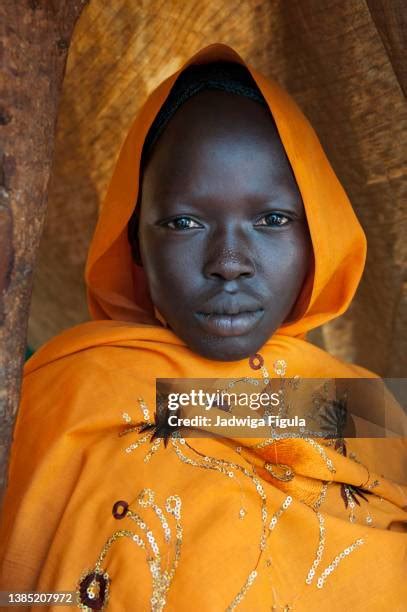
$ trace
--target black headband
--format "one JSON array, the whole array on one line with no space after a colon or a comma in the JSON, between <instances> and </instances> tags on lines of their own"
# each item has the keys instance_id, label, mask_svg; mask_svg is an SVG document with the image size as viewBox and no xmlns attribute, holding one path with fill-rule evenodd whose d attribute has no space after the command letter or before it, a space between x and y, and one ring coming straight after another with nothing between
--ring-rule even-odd
<instances>
[{"instance_id":1,"label":"black headband","mask_svg":"<svg viewBox=\"0 0 407 612\"><path fill-rule=\"evenodd\" d=\"M220 61L207 64L189 66L183 71L174 84L165 102L158 113L147 134L143 149L142 159L145 160L168 123L180 106L193 96L204 90L219 90L247 97L261 104L268 109L268 105L247 68L236 63Z\"/></svg>"}]
</instances>

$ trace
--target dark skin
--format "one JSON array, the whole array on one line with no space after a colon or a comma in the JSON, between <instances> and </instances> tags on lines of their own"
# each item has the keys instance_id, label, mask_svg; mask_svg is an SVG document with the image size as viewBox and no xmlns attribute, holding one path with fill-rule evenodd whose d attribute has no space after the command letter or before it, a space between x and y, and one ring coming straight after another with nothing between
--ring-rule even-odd
<instances>
[{"instance_id":1,"label":"dark skin","mask_svg":"<svg viewBox=\"0 0 407 612\"><path fill-rule=\"evenodd\" d=\"M255 101L235 94L213 90L200 92L184 103L171 119L155 145L143 173L138 247L149 287L152 300L171 328L195 353L212 360L229 361L242 360L258 351L283 322L288 321L309 269L312 256L312 249L303 203L291 168L269 112Z\"/></svg>"}]
</instances>

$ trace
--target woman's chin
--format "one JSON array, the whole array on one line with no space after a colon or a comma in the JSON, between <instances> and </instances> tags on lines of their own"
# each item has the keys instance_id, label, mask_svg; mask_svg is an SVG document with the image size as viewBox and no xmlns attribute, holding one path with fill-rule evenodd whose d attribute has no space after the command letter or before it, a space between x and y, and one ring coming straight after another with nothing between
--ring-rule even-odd
<instances>
[{"instance_id":1,"label":"woman's chin","mask_svg":"<svg viewBox=\"0 0 407 612\"><path fill-rule=\"evenodd\" d=\"M207 359L218 361L241 361L247 359L261 349L266 340L261 339L256 342L254 338L249 336L220 337L207 336L198 341L185 340L186 343L193 352Z\"/></svg>"}]
</instances>

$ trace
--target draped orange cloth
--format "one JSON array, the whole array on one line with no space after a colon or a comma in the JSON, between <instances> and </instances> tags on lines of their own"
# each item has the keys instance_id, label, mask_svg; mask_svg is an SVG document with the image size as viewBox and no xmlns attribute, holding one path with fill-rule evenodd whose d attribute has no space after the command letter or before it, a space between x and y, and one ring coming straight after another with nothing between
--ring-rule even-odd
<instances>
[{"instance_id":1,"label":"draped orange cloth","mask_svg":"<svg viewBox=\"0 0 407 612\"><path fill-rule=\"evenodd\" d=\"M125 231L138 194L138 164L146 133L180 72L189 64L224 59L246 64L268 103L302 195L312 240L315 264L297 302L295 320L282 326L259 351L271 377L330 378L375 377L370 371L340 361L305 340L306 332L343 313L352 299L364 267L366 244L364 234L313 130L290 96L272 79L264 77L225 44L213 44L201 50L153 91L132 125L119 156L90 249L86 271L89 306L93 321L74 327L48 342L26 364L9 470L9 480L0 527L1 591L74 591L80 585L96 599L109 590L107 610L158 610L211 612L236 609L245 611L292 610L368 611L405 610L407 599L407 488L406 445L405 438L346 440L347 455L327 443L310 439L210 438L151 440L149 432L125 431L135 424L154 420L156 378L239 378L256 376L247 359L235 362L212 361L195 354L168 328L164 327L150 299L142 268L133 265Z\"/></svg>"}]
</instances>

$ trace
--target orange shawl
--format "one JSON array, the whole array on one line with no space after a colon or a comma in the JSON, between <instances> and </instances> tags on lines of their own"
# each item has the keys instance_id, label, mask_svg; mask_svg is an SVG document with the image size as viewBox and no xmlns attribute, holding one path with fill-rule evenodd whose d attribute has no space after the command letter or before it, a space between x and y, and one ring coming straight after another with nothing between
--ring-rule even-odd
<instances>
[{"instance_id":1,"label":"orange shawl","mask_svg":"<svg viewBox=\"0 0 407 612\"><path fill-rule=\"evenodd\" d=\"M156 377L237 378L255 375L247 359L235 362L215 362L196 355L156 318L141 269L133 265L125 229L138 196L138 163L146 133L180 71L189 64L225 58L247 66L269 104L303 198L316 261L297 303L298 319L281 327L259 351L270 376L323 378L375 376L362 368L341 362L305 340L305 333L346 311L362 275L366 246L364 234L311 126L291 98L273 80L263 77L228 46L215 44L201 50L152 92L132 125L119 156L90 249L86 272L90 312L94 320L66 331L43 346L27 363L11 456L8 487L0 529L1 590L75 591L82 576L82 591L101 597L109 591L108 610L158 610L214 612L220 610L298 610L363 611L402 610L407 600L406 557L407 487L404 438L347 440L347 456L333 447L307 438L272 441L263 439L207 438L150 442L150 433L121 433L133 424L153 418Z\"/></svg>"}]
</instances>

